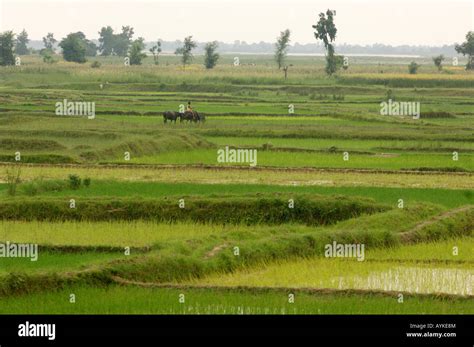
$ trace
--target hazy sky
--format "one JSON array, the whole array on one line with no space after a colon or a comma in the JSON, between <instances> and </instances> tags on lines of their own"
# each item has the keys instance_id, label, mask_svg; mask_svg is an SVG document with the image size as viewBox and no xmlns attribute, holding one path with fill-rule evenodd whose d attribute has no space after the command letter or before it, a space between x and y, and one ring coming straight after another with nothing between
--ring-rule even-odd
<instances>
[{"instance_id":1,"label":"hazy sky","mask_svg":"<svg viewBox=\"0 0 474 347\"><path fill-rule=\"evenodd\" d=\"M102 26L109 25L118 30L124 25L130 25L135 28L135 37L141 36L150 41L158 39L169 40L181 39L190 34L198 41L216 40L230 42L241 40L249 43L262 41L273 42L280 31L289 28L292 32L292 42L307 43L315 42L311 25L315 24L318 13L329 8L336 10L336 23L338 30L337 43L365 44L382 43L395 45L402 44L413 44L439 45L461 42L468 31L474 29L474 0L294 0L139 0L135 1L99 0L0 0L0 31L13 30L18 33L25 27L31 39L40 39L48 32L53 32L56 38L61 38L70 32L83 31L89 39L98 38L98 32Z\"/></svg>"}]
</instances>

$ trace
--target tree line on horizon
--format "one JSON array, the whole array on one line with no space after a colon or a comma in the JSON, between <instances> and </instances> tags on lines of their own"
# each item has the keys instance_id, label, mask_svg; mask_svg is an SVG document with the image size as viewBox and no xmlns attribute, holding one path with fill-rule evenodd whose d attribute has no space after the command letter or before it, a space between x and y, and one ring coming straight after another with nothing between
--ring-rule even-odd
<instances>
[{"instance_id":1,"label":"tree line on horizon","mask_svg":"<svg viewBox=\"0 0 474 347\"><path fill-rule=\"evenodd\" d=\"M79 63L86 63L87 57L104 56L115 56L128 57L129 65L140 65L143 59L147 56L144 52L146 48L145 40L142 36L134 39L134 28L130 26L122 26L121 31L116 33L111 26L103 26L99 32L99 40L89 40L83 32L70 33L58 42L51 32L42 38L44 48L37 51L43 58L44 63L55 63L56 46L60 48L64 60ZM344 56L336 54L337 46L335 42L337 31L334 19L336 11L328 10L319 14L317 23L311 27L314 29L314 36L318 43L325 51L326 66L325 70L328 75L334 74L341 68L347 69L348 65L344 63ZM23 29L17 36L10 30L0 34L0 65L15 65L14 55L26 55L32 53L32 49L28 47L29 40L27 31ZM280 33L274 45L274 58L278 69L283 70L286 78L289 66L285 63L290 45L291 30L287 29ZM173 52L181 58L183 69L193 61L193 51L198 47L198 43L191 36L187 36L183 41L174 41L178 46ZM454 48L457 53L468 57L466 69L474 69L474 32L470 30L465 37L466 41L461 44L455 44ZM202 48L204 55L204 64L207 70L215 67L219 59L218 47L221 43L213 41L205 44ZM159 57L163 50L163 41L158 38L148 50L152 56L155 64L159 65ZM435 65L440 71L445 58L443 53L432 58ZM413 61L409 67L409 73L415 73L419 66Z\"/></svg>"},{"instance_id":2,"label":"tree line on horizon","mask_svg":"<svg viewBox=\"0 0 474 347\"><path fill-rule=\"evenodd\" d=\"M83 63L87 62L87 57L94 57L98 55L105 56L112 56L129 57L129 65L140 65L142 61L147 55L143 53L146 48L144 37L133 38L134 32L134 28L129 26L122 26L121 33L115 33L112 27L109 26L100 28L99 35L98 44L86 38L86 35L82 32L70 33L60 41L56 40L53 33L49 33L42 39L44 47L37 52L43 57L43 61L47 63L55 63L54 54L56 54L56 47L61 48L63 59L70 62ZM0 65L14 65L14 55L27 55L32 53L32 50L28 48L29 39L28 34L24 28L21 33L15 38L15 34L11 30L0 34ZM175 55L180 55L184 67L192 61L193 57L192 50L197 47L197 43L192 39L192 35L185 38L183 45L175 50ZM217 41L206 43L205 50L206 54L205 63L206 68L211 69L216 65L219 58L217 51L218 45ZM158 39L154 45L149 49L156 65L159 65L159 56L162 51L162 41Z\"/></svg>"}]
</instances>

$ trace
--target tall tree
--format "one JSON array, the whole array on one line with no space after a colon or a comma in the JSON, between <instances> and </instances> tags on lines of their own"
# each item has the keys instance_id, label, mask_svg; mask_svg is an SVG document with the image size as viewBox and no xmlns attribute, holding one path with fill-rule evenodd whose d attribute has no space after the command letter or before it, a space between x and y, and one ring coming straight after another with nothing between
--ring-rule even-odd
<instances>
[{"instance_id":1,"label":"tall tree","mask_svg":"<svg viewBox=\"0 0 474 347\"><path fill-rule=\"evenodd\" d=\"M43 58L43 62L50 64L58 62L55 60L53 56L53 52L50 50L46 49L42 49L40 53Z\"/></svg>"},{"instance_id":2,"label":"tall tree","mask_svg":"<svg viewBox=\"0 0 474 347\"><path fill-rule=\"evenodd\" d=\"M28 48L27 45L29 43L28 34L24 28L22 31L17 37L15 50L18 55L26 55L30 53Z\"/></svg>"},{"instance_id":3,"label":"tall tree","mask_svg":"<svg viewBox=\"0 0 474 347\"><path fill-rule=\"evenodd\" d=\"M161 46L161 41L162 40L158 39L157 44L153 46L148 50L152 53L154 60L155 65L158 65L159 63L159 55L162 51Z\"/></svg>"},{"instance_id":4,"label":"tall tree","mask_svg":"<svg viewBox=\"0 0 474 347\"><path fill-rule=\"evenodd\" d=\"M326 50L326 73L330 75L334 74L342 64L342 60L341 57L336 56L335 51L333 44L336 38L337 30L334 21L335 11L327 9L326 14L322 13L319 14L319 20L317 24L312 26L315 30L314 35L317 40L322 40Z\"/></svg>"},{"instance_id":5,"label":"tall tree","mask_svg":"<svg viewBox=\"0 0 474 347\"><path fill-rule=\"evenodd\" d=\"M206 68L207 69L211 69L215 67L220 56L219 55L216 51L218 47L218 43L217 41L213 41L206 44L205 49L205 55L204 64Z\"/></svg>"},{"instance_id":6,"label":"tall tree","mask_svg":"<svg viewBox=\"0 0 474 347\"><path fill-rule=\"evenodd\" d=\"M106 27L102 27L100 32L99 33L99 48L100 54L104 56L108 56L112 54L114 47L114 32L112 28L113 27L108 26Z\"/></svg>"},{"instance_id":7,"label":"tall tree","mask_svg":"<svg viewBox=\"0 0 474 347\"><path fill-rule=\"evenodd\" d=\"M185 38L183 46L176 49L175 54L177 55L181 55L181 60L183 65L183 69L185 69L185 66L191 62L193 58L192 51L197 46L196 42L192 40L192 36L189 36Z\"/></svg>"},{"instance_id":8,"label":"tall tree","mask_svg":"<svg viewBox=\"0 0 474 347\"><path fill-rule=\"evenodd\" d=\"M134 34L134 30L132 27L128 26L122 26L122 32L119 34L114 36L114 52L119 56L126 56L132 42L132 38Z\"/></svg>"},{"instance_id":9,"label":"tall tree","mask_svg":"<svg viewBox=\"0 0 474 347\"><path fill-rule=\"evenodd\" d=\"M14 52L15 38L14 39L15 34L11 31L7 31L0 34L0 65L2 66L11 65L15 64Z\"/></svg>"},{"instance_id":10,"label":"tall tree","mask_svg":"<svg viewBox=\"0 0 474 347\"><path fill-rule=\"evenodd\" d=\"M141 37L132 42L132 43L129 50L130 64L131 65L141 65L142 59L143 59L147 56L143 52L144 48L145 50L144 38Z\"/></svg>"},{"instance_id":11,"label":"tall tree","mask_svg":"<svg viewBox=\"0 0 474 347\"><path fill-rule=\"evenodd\" d=\"M82 63L86 62L87 40L82 32L75 33L70 33L67 37L62 39L59 45L62 49L63 56L66 61Z\"/></svg>"},{"instance_id":12,"label":"tall tree","mask_svg":"<svg viewBox=\"0 0 474 347\"><path fill-rule=\"evenodd\" d=\"M82 41L83 41L86 47L86 51L85 55L87 56L91 56L92 57L97 55L97 49L98 49L97 45L93 42L87 39L84 33L79 31L80 32L75 33L76 36Z\"/></svg>"},{"instance_id":13,"label":"tall tree","mask_svg":"<svg viewBox=\"0 0 474 347\"><path fill-rule=\"evenodd\" d=\"M134 34L134 29L129 26L122 26L122 32L119 34L115 34L113 28L109 26L105 27L102 27L99 33L99 50L103 56L108 56L114 54L121 56L126 56L129 50L130 46L132 42L132 38Z\"/></svg>"},{"instance_id":14,"label":"tall tree","mask_svg":"<svg viewBox=\"0 0 474 347\"><path fill-rule=\"evenodd\" d=\"M286 30L281 32L279 38L278 36L277 41L275 45L275 60L278 66L278 69L281 69L284 65L287 54L288 49L290 40L290 31L291 30L287 29Z\"/></svg>"},{"instance_id":15,"label":"tall tree","mask_svg":"<svg viewBox=\"0 0 474 347\"><path fill-rule=\"evenodd\" d=\"M130 42L134 34L134 28L129 26L122 26L122 33L120 35L129 40Z\"/></svg>"},{"instance_id":16,"label":"tall tree","mask_svg":"<svg viewBox=\"0 0 474 347\"><path fill-rule=\"evenodd\" d=\"M468 62L466 66L466 70L474 69L474 31L469 31L466 35L466 40L464 43L455 45L455 49L457 52L467 56L468 58Z\"/></svg>"},{"instance_id":17,"label":"tall tree","mask_svg":"<svg viewBox=\"0 0 474 347\"><path fill-rule=\"evenodd\" d=\"M57 41L54 37L54 35L53 33L49 33L44 37L42 38L45 49L49 50L52 52L54 52L54 46Z\"/></svg>"},{"instance_id":18,"label":"tall tree","mask_svg":"<svg viewBox=\"0 0 474 347\"><path fill-rule=\"evenodd\" d=\"M445 59L444 55L441 54L441 55L436 56L432 58L435 65L438 69L438 71L441 71L442 69L442 64Z\"/></svg>"}]
</instances>

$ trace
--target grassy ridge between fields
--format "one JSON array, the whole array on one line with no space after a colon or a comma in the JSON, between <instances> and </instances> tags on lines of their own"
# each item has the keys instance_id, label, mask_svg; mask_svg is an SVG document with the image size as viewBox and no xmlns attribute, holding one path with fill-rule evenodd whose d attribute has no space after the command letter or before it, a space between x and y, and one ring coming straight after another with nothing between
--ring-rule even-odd
<instances>
[{"instance_id":1,"label":"grassy ridge between fields","mask_svg":"<svg viewBox=\"0 0 474 347\"><path fill-rule=\"evenodd\" d=\"M23 272L11 273L3 278L0 285L0 295L24 294L45 290L56 290L71 285L79 284L101 286L113 284L117 277L131 281L140 281L158 283L177 282L202 278L213 273L229 272L279 260L323 255L325 245L334 241L341 243L364 243L367 249L397 246L407 242L431 241L456 237L471 236L474 229L474 207L470 206L446 212L434 205L419 205L409 209L397 209L343 221L331 226L321 227L301 232L291 233L280 225L263 233L250 230L235 230L231 232L186 241L172 241L156 244L153 250L144 255L116 260L77 271L28 274ZM406 238L407 233L416 233L416 238ZM234 253L238 246L238 256Z\"/></svg>"},{"instance_id":2,"label":"grassy ridge between fields","mask_svg":"<svg viewBox=\"0 0 474 347\"><path fill-rule=\"evenodd\" d=\"M105 220L153 220L166 222L191 221L204 223L259 224L276 224L294 222L310 225L328 224L360 215L364 213L373 213L387 210L389 207L369 199L355 197L333 196L329 197L321 196L305 197L294 197L294 208L289 207L289 200L277 197L271 198L250 197L220 198L200 198L192 197L184 199L145 199L115 198L104 199L100 198L89 198L77 200L73 209L68 199L48 198L33 199L27 198L6 200L0 204L0 218L7 220L39 220L43 221L74 220L100 221Z\"/></svg>"}]
</instances>

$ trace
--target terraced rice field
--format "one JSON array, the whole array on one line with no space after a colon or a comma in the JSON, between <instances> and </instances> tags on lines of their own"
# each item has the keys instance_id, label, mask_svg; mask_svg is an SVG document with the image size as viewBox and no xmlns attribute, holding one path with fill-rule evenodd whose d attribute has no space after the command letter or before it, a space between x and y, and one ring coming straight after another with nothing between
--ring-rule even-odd
<instances>
[{"instance_id":1,"label":"terraced rice field","mask_svg":"<svg viewBox=\"0 0 474 347\"><path fill-rule=\"evenodd\" d=\"M323 58L291 57L293 67L286 81L265 56L247 56L249 64L235 69L228 55L222 58L230 63L208 71L195 64L184 72L173 57L166 57L166 64L123 68L115 57L97 57L103 65L98 69L62 62L46 66L38 56L25 57L20 68L0 68L0 244L37 244L37 259L0 256L0 313L240 314L473 314L474 212L474 75L461 69L447 66L443 74L427 64L420 75L405 74L407 59L356 58L350 69L330 78L323 76ZM380 103L390 95L400 100L421 102L421 118L380 115ZM96 102L96 118L54 115L55 103L64 99ZM206 117L206 123L164 123L162 113L189 102ZM219 162L218 151L225 148L257 151L255 167L246 162ZM326 246L335 244L365 247L358 257L328 257ZM380 74L378 64L383 64L385 72ZM75 304L68 299L75 294Z\"/></svg>"}]
</instances>

